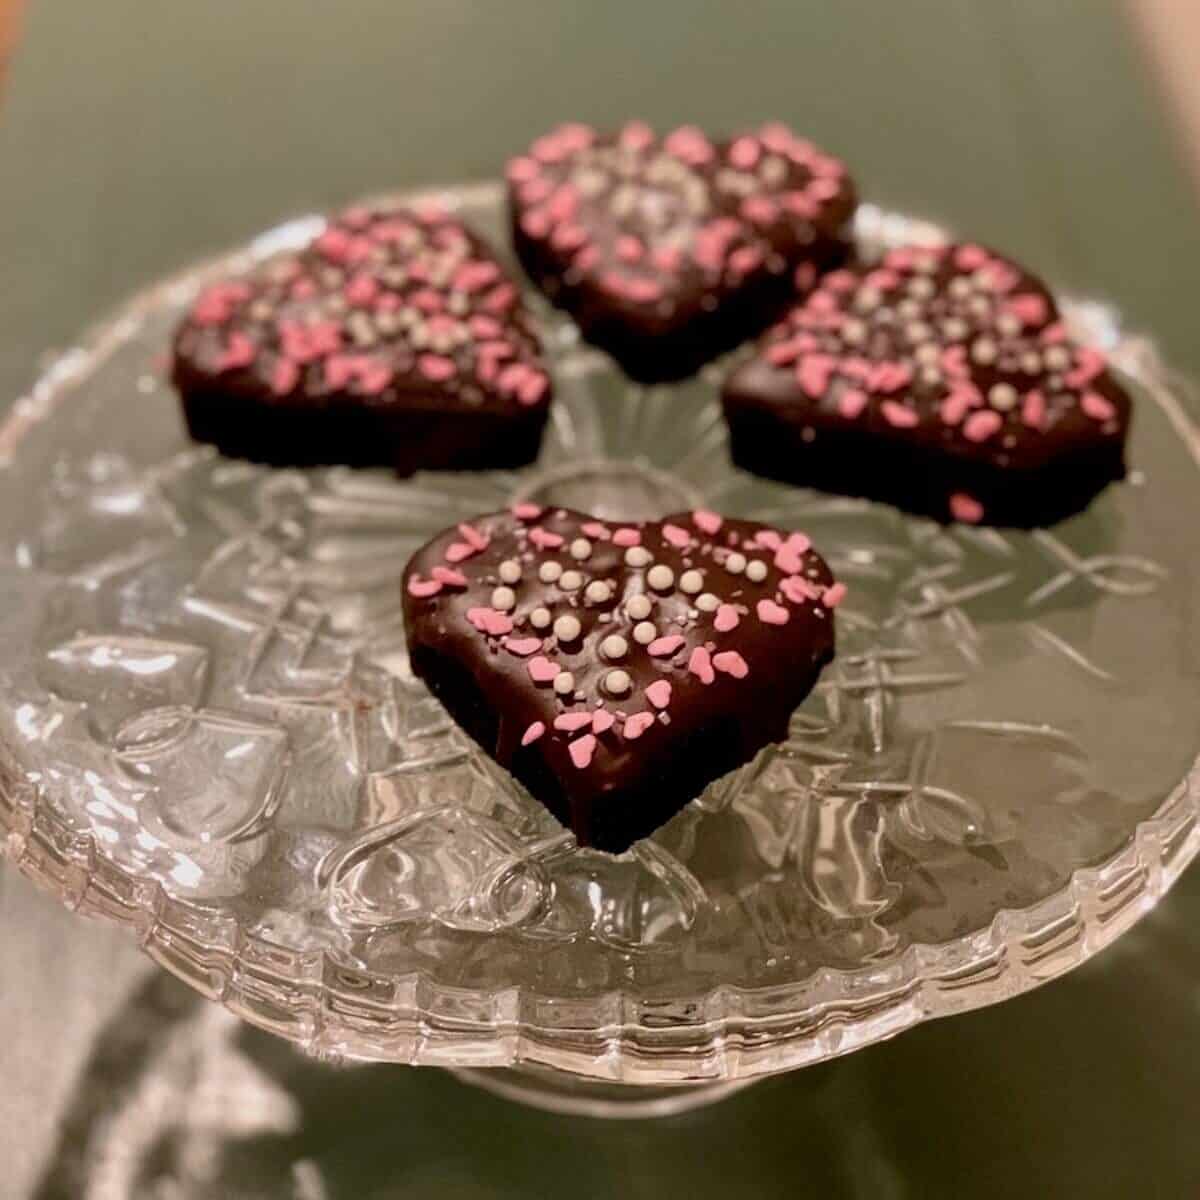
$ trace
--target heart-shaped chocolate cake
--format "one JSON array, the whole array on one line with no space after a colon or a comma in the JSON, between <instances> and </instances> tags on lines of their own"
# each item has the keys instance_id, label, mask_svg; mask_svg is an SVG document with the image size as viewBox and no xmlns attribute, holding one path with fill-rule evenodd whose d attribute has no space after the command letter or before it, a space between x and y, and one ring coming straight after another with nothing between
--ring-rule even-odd
<instances>
[{"instance_id":1,"label":"heart-shaped chocolate cake","mask_svg":"<svg viewBox=\"0 0 1200 1200\"><path fill-rule=\"evenodd\" d=\"M274 258L242 276L210 285L196 299L175 337L173 373L191 435L231 455L279 465L331 463L392 466L405 475L419 468L475 469L520 466L536 458L552 389L517 286L507 277L488 247L459 221L439 210L357 206L339 213L308 246Z\"/></svg>"},{"instance_id":2,"label":"heart-shaped chocolate cake","mask_svg":"<svg viewBox=\"0 0 1200 1200\"><path fill-rule=\"evenodd\" d=\"M1052 522L1085 506L1100 489L1125 475L1124 450L1131 414L1130 398L1108 371L1103 353L1070 340L1048 288L1019 265L974 244L896 249L875 266L833 271L763 339L754 358L732 372L723 393L734 463L762 475L828 490L877 498L938 519L1030 527Z\"/></svg>"},{"instance_id":3,"label":"heart-shaped chocolate cake","mask_svg":"<svg viewBox=\"0 0 1200 1200\"><path fill-rule=\"evenodd\" d=\"M633 121L614 134L601 134L581 124L564 125L536 140L525 154L508 163L514 246L529 275L550 298L573 316L585 339L610 352L630 377L645 381L678 379L765 328L822 271L846 257L844 228L855 207L855 190L843 164L778 123L717 143L695 127L683 126L659 139L647 125Z\"/></svg>"},{"instance_id":4,"label":"heart-shaped chocolate cake","mask_svg":"<svg viewBox=\"0 0 1200 1200\"><path fill-rule=\"evenodd\" d=\"M834 650L833 611L845 592L804 536L700 510L638 525L603 521L575 512L523 504L510 511L486 515L440 534L414 555L404 575L404 610L411 666L462 727L585 844L618 853L659 826L715 779L747 761L766 744L786 739L790 715L811 689Z\"/></svg>"}]
</instances>

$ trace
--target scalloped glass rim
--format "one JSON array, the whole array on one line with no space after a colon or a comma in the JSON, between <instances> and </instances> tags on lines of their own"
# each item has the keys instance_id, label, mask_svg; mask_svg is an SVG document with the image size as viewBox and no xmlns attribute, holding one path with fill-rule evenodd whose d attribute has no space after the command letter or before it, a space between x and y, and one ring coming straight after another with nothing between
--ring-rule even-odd
<instances>
[{"instance_id":1,"label":"scalloped glass rim","mask_svg":"<svg viewBox=\"0 0 1200 1200\"><path fill-rule=\"evenodd\" d=\"M458 1067L540 1064L588 1077L645 1084L753 1078L827 1059L894 1035L920 1022L1003 1000L1059 976L1097 953L1153 907L1200 849L1200 763L1198 759L1182 782L1120 850L1098 866L1076 870L1068 886L1030 907L1000 911L989 925L951 943L913 945L886 964L849 970L821 968L801 982L766 988L718 987L681 1006L613 991L590 999L585 1021L577 1001L557 1012L556 998L513 988L495 994L437 984L422 973L392 977L344 966L322 951L292 951L244 932L235 921L169 897L158 882L127 873L97 851L93 838L71 830L13 765L0 761L0 845L17 867L75 911L132 926L147 954L187 983L249 1021L322 1056ZM304 240L319 226L319 218L305 217L260 236L246 250L214 260L147 291L54 362L0 428L0 464L11 463L26 432L49 414L58 399L127 338L142 314L214 273ZM1184 385L1166 371L1150 341L1118 336L1111 313L1094 306L1077 306L1106 336L1120 366L1143 384L1200 466L1200 437L1175 393ZM937 229L865 205L859 216L859 236L884 245L900 236L940 236ZM454 192L458 202L496 205L501 191L490 183ZM408 199L447 197L441 188Z\"/></svg>"}]
</instances>

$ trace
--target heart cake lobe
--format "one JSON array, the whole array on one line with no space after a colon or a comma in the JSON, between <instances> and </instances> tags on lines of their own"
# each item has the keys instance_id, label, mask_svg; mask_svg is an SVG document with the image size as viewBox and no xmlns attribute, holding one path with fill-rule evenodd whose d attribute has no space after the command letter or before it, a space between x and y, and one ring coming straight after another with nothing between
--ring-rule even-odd
<instances>
[{"instance_id":1,"label":"heart cake lobe","mask_svg":"<svg viewBox=\"0 0 1200 1200\"><path fill-rule=\"evenodd\" d=\"M527 505L473 519L435 537L413 556L405 571L403 604L411 667L470 735L585 844L618 853L651 832L718 778L787 736L789 719L834 653L834 611L846 593L804 535L699 510L639 524L604 521L571 510Z\"/></svg>"},{"instance_id":2,"label":"heart cake lobe","mask_svg":"<svg viewBox=\"0 0 1200 1200\"><path fill-rule=\"evenodd\" d=\"M300 250L274 257L241 275L211 284L200 293L176 331L172 373L192 438L215 445L226 454L277 465L391 466L404 475L418 469L479 469L521 466L536 458L553 390L518 289L485 243L460 221L436 207L354 206L331 218L322 232Z\"/></svg>"},{"instance_id":3,"label":"heart cake lobe","mask_svg":"<svg viewBox=\"0 0 1200 1200\"><path fill-rule=\"evenodd\" d=\"M764 329L800 289L806 290L820 271L840 262L846 255L845 227L855 207L855 189L843 163L776 122L725 141L714 141L696 127L683 126L660 138L647 126L635 120L614 133L601 133L583 124L562 125L539 138L507 167L514 245L524 268L540 288L575 319L585 339L609 352L631 378L648 382L684 378L713 358Z\"/></svg>"}]
</instances>

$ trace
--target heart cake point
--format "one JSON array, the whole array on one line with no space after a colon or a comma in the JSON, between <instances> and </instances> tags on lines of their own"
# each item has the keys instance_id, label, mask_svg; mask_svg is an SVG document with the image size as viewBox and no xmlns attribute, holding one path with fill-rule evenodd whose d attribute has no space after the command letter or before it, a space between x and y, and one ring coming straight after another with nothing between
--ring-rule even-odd
<instances>
[{"instance_id":1,"label":"heart cake point","mask_svg":"<svg viewBox=\"0 0 1200 1200\"><path fill-rule=\"evenodd\" d=\"M751 759L764 745L786 739L789 719L834 653L833 611L845 592L804 535L699 510L636 525L604 521L580 512L527 505L474 518L468 525L479 549L447 569L454 547L464 543L463 526L444 530L415 554L406 568L402 599L411 666L463 728L577 836L580 843L619 853L658 827L715 779Z\"/></svg>"}]
</instances>

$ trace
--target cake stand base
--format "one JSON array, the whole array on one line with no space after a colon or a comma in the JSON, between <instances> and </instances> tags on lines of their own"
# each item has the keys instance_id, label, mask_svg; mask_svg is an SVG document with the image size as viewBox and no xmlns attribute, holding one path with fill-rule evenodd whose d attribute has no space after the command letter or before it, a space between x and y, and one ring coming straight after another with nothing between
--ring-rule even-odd
<instances>
[{"instance_id":1,"label":"cake stand base","mask_svg":"<svg viewBox=\"0 0 1200 1200\"><path fill-rule=\"evenodd\" d=\"M660 1086L644 1086L582 1078L548 1068L526 1065L516 1068L473 1068L451 1069L450 1073L463 1083L480 1088L502 1098L534 1108L559 1114L609 1119L639 1119L674 1116L719 1102L752 1085L756 1080L726 1081Z\"/></svg>"}]
</instances>

